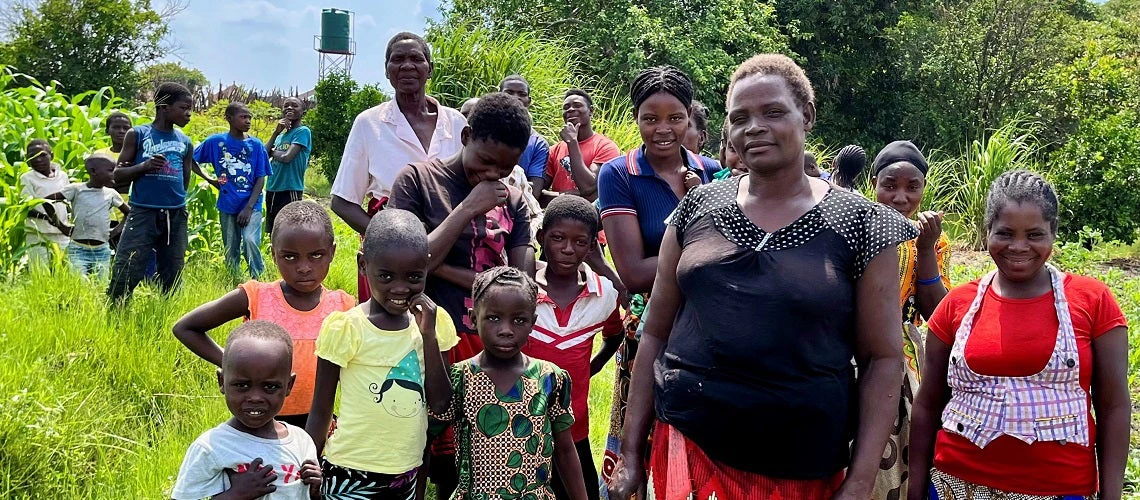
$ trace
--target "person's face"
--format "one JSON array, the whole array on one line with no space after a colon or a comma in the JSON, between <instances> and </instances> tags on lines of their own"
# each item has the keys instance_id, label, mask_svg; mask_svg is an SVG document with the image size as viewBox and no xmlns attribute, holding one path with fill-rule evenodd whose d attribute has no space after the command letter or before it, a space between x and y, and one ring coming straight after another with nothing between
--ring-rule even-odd
<instances>
[{"instance_id":1,"label":"person's face","mask_svg":"<svg viewBox=\"0 0 1140 500\"><path fill-rule=\"evenodd\" d=\"M426 55L420 44L413 40L403 40L393 45L389 58L386 64L386 76L394 89L398 92L405 93L422 93L433 69L433 65L429 63Z\"/></svg>"},{"instance_id":2,"label":"person's face","mask_svg":"<svg viewBox=\"0 0 1140 500\"><path fill-rule=\"evenodd\" d=\"M1013 282L1025 282L1035 278L1050 257L1055 239L1055 235L1048 220L1044 217L1040 206L1034 203L1011 202L1004 205L997 214L987 234L987 250L1003 277Z\"/></svg>"},{"instance_id":3,"label":"person's face","mask_svg":"<svg viewBox=\"0 0 1140 500\"><path fill-rule=\"evenodd\" d=\"M531 99L528 86L522 82L515 80L511 80L502 84L501 91L518 99L522 103L525 108L529 109L531 105Z\"/></svg>"},{"instance_id":4,"label":"person's face","mask_svg":"<svg viewBox=\"0 0 1140 500\"><path fill-rule=\"evenodd\" d=\"M658 157L674 156L679 155L680 141L684 139L689 123L689 110L677 98L666 92L659 92L646 99L636 111L636 120L639 127L641 137L649 153Z\"/></svg>"},{"instance_id":5,"label":"person's face","mask_svg":"<svg viewBox=\"0 0 1140 500\"><path fill-rule=\"evenodd\" d=\"M590 124L593 110L583 96L577 95L569 95L564 100L562 109L564 122L576 123L579 127Z\"/></svg>"},{"instance_id":6,"label":"person's face","mask_svg":"<svg viewBox=\"0 0 1140 500\"><path fill-rule=\"evenodd\" d=\"M913 217L920 205L925 187L925 177L918 168L907 162L899 162L888 166L880 171L878 175L872 178L876 199L880 203L890 206L906 217Z\"/></svg>"},{"instance_id":7,"label":"person's face","mask_svg":"<svg viewBox=\"0 0 1140 500\"><path fill-rule=\"evenodd\" d=\"M690 151L698 153L702 150L707 141L708 135L707 131L697 128L696 120L690 115L689 124L682 142L683 146Z\"/></svg>"},{"instance_id":8,"label":"person's face","mask_svg":"<svg viewBox=\"0 0 1140 500\"><path fill-rule=\"evenodd\" d=\"M509 177L524 150L512 147L489 138L481 139L475 139L471 138L470 126L463 130L462 138L464 146L461 155L461 160L469 185L474 186L484 181L495 181Z\"/></svg>"},{"instance_id":9,"label":"person's face","mask_svg":"<svg viewBox=\"0 0 1140 500\"><path fill-rule=\"evenodd\" d=\"M470 116L478 102L478 98L470 98L462 104L460 108L460 112L465 118L469 120Z\"/></svg>"},{"instance_id":10,"label":"person's face","mask_svg":"<svg viewBox=\"0 0 1140 500\"><path fill-rule=\"evenodd\" d=\"M96 158L92 160L88 160L85 165L90 179L99 187L109 186L113 184L113 171L115 164L109 160Z\"/></svg>"},{"instance_id":11,"label":"person's face","mask_svg":"<svg viewBox=\"0 0 1140 500\"><path fill-rule=\"evenodd\" d=\"M424 398L416 391L403 386L397 383L393 383L390 387L385 390L381 396L381 406L391 415L398 418L412 418L424 410L425 406Z\"/></svg>"},{"instance_id":12,"label":"person's face","mask_svg":"<svg viewBox=\"0 0 1140 500\"><path fill-rule=\"evenodd\" d=\"M804 167L804 171L806 175L817 178L821 178L821 172L818 167L818 165L814 162L805 161Z\"/></svg>"},{"instance_id":13,"label":"person's face","mask_svg":"<svg viewBox=\"0 0 1140 500\"><path fill-rule=\"evenodd\" d=\"M365 276L371 291L371 302L393 316L401 316L408 312L411 300L424 291L426 282L428 259L427 253L410 248L393 248L384 251L373 260L367 260L362 252L357 255L358 265Z\"/></svg>"},{"instance_id":14,"label":"person's face","mask_svg":"<svg viewBox=\"0 0 1140 500\"><path fill-rule=\"evenodd\" d=\"M335 253L335 244L332 237L321 228L303 225L281 225L275 228L275 234L272 241L272 255L285 284L300 293L311 293L319 289L327 275Z\"/></svg>"},{"instance_id":15,"label":"person's face","mask_svg":"<svg viewBox=\"0 0 1140 500\"><path fill-rule=\"evenodd\" d=\"M543 250L543 255L548 265L547 272L563 275L572 275L576 273L579 267L594 246L595 234L591 234L588 225L578 220L568 219L560 219L542 230L539 235Z\"/></svg>"},{"instance_id":16,"label":"person's face","mask_svg":"<svg viewBox=\"0 0 1140 500\"><path fill-rule=\"evenodd\" d=\"M112 144L118 145L123 143L126 135L132 127L131 123L127 120L120 118L118 118L111 121L108 125L106 131L112 140Z\"/></svg>"},{"instance_id":17,"label":"person's face","mask_svg":"<svg viewBox=\"0 0 1140 500\"><path fill-rule=\"evenodd\" d=\"M39 143L28 146L26 150L26 161L31 168L44 175L49 175L51 171L51 162L53 158L53 151L51 146L46 144Z\"/></svg>"},{"instance_id":18,"label":"person's face","mask_svg":"<svg viewBox=\"0 0 1140 500\"><path fill-rule=\"evenodd\" d=\"M302 105L300 100L295 98L289 98L284 101L282 108L282 114L283 118L294 121L300 119L302 111Z\"/></svg>"},{"instance_id":19,"label":"person's face","mask_svg":"<svg viewBox=\"0 0 1140 500\"><path fill-rule=\"evenodd\" d=\"M729 140L745 166L752 171L771 171L783 168L794 168L802 171L805 135L812 129L815 117L814 103L807 103L802 110L797 104L791 89L783 77L776 75L749 76L737 82L729 99Z\"/></svg>"},{"instance_id":20,"label":"person's face","mask_svg":"<svg viewBox=\"0 0 1140 500\"><path fill-rule=\"evenodd\" d=\"M218 382L228 408L237 424L238 430L257 435L272 430L274 418L279 412L294 383L295 375L291 373L292 360L279 341L248 337L237 340L228 346L222 368L218 370Z\"/></svg>"},{"instance_id":21,"label":"person's face","mask_svg":"<svg viewBox=\"0 0 1140 500\"><path fill-rule=\"evenodd\" d=\"M180 127L185 127L189 122L191 118L192 101L188 98L184 98L176 101L168 105L163 108L164 117L171 123Z\"/></svg>"},{"instance_id":22,"label":"person's face","mask_svg":"<svg viewBox=\"0 0 1140 500\"><path fill-rule=\"evenodd\" d=\"M476 327L487 354L502 359L511 359L518 355L528 340L536 319L535 311L536 305L518 288L506 286L492 286L475 306Z\"/></svg>"},{"instance_id":23,"label":"person's face","mask_svg":"<svg viewBox=\"0 0 1140 500\"><path fill-rule=\"evenodd\" d=\"M247 109L242 108L232 116L226 119L232 130L236 130L245 133L251 129L252 119L252 113Z\"/></svg>"},{"instance_id":24,"label":"person's face","mask_svg":"<svg viewBox=\"0 0 1140 500\"><path fill-rule=\"evenodd\" d=\"M720 159L722 167L730 169L735 176L738 173L745 173L746 169L741 161L739 156L726 137L722 142Z\"/></svg>"}]
</instances>

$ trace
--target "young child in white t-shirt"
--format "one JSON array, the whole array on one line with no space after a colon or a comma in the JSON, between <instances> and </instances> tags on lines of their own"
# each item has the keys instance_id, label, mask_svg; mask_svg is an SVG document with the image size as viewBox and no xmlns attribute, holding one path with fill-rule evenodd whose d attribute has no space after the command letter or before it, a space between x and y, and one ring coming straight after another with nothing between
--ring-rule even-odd
<instances>
[{"instance_id":1,"label":"young child in white t-shirt","mask_svg":"<svg viewBox=\"0 0 1140 500\"><path fill-rule=\"evenodd\" d=\"M258 498L272 500L302 500L319 498L322 475L313 441L303 430L275 419L292 387L296 375L292 371L292 339L284 329L270 321L248 321L232 331L227 339L218 380L232 418L198 437L187 450L171 495L175 500L210 498Z\"/></svg>"}]
</instances>

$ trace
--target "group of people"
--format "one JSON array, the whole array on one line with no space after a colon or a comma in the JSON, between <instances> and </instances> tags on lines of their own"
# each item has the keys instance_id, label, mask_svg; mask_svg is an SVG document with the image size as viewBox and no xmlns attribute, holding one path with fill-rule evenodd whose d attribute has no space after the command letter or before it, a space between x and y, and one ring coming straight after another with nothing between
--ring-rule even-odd
<instances>
[{"instance_id":1,"label":"group of people","mask_svg":"<svg viewBox=\"0 0 1140 500\"><path fill-rule=\"evenodd\" d=\"M295 97L285 99L281 118L267 143L249 134L253 116L243 102L230 103L224 112L229 131L212 135L195 147L190 139L174 126L185 126L191 118L192 94L182 84L164 83L155 92L156 116L152 123L134 126L129 115L113 111L103 125L112 145L85 158L88 181L75 184L54 160L49 141L33 138L26 147L26 162L31 169L19 178L23 197L48 201L31 209L24 226L30 264L35 265L50 263L51 245L64 250L72 267L81 274L111 279L108 294L115 300L126 298L144 278L157 278L165 292L174 289L183 268L188 240L186 202L192 172L202 177L218 191L217 202L226 266L237 275L244 258L249 274L256 280L265 270L260 248L263 218L268 232L276 215L287 203L300 200L312 145L311 130L301 123L303 103ZM121 220L112 220L113 208L122 212ZM211 165L212 174L203 171L201 164Z\"/></svg>"},{"instance_id":2,"label":"group of people","mask_svg":"<svg viewBox=\"0 0 1140 500\"><path fill-rule=\"evenodd\" d=\"M891 142L874 156L869 173L876 200L865 199L854 187L868 155L856 145L842 149L827 172L805 153L805 138L817 120L813 87L799 66L784 55L762 54L743 62L730 78L719 161L699 154L707 139L707 109L693 101L693 82L676 67L649 67L630 83L630 97L643 144L625 153L591 127L592 97L578 88L564 92L561 139L552 146L532 128L527 80L509 75L496 91L451 110L424 92L433 69L430 47L415 34L399 33L386 46L386 73L396 97L356 117L332 191L331 210L361 235L359 299L322 285L337 250L329 214L319 204L287 194L269 233L280 281L251 281L185 315L172 330L189 349L214 366L232 418L201 435L188 449L171 496L175 498L422 498L429 480L440 498L629 498L1056 499L1121 497L1129 431L1126 319L1108 287L1095 279L1062 272L1048 263L1060 215L1055 191L1041 176L1027 171L1006 172L990 186L983 225L995 270L966 284L949 282L949 249L940 211L920 211L929 164L910 141ZM155 126L129 131L117 166L96 162L89 188L110 185L101 167L133 182L126 231L144 232L146 245L127 246L136 261L154 246L163 267L172 228L185 221L176 201L189 176L179 165L226 160L241 148L242 109L235 109L230 136L206 141L195 153L171 125L185 123L190 109L176 98L159 104ZM618 370L601 480L589 451L589 381L616 352ZM243 197L231 224L250 224L258 202ZM207 333L241 317L222 349ZM277 145L272 160L296 159L294 147ZM167 192L150 197L138 189L162 185ZM178 173L181 184L146 177ZM255 194L263 183L257 174L247 180ZM593 336L605 338L593 355Z\"/></svg>"}]
</instances>

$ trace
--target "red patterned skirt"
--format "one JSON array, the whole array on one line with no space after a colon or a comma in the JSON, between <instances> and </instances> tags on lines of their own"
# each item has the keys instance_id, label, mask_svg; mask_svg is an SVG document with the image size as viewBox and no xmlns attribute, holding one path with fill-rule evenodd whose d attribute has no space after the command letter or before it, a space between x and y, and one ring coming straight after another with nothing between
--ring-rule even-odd
<instances>
[{"instance_id":1,"label":"red patterned skirt","mask_svg":"<svg viewBox=\"0 0 1140 500\"><path fill-rule=\"evenodd\" d=\"M837 492L845 477L843 470L829 478L813 480L778 479L736 469L712 460L694 443L673 427L658 421L653 431L654 439L649 467L647 499L680 500L728 500L775 499L798 500L829 499Z\"/></svg>"}]
</instances>

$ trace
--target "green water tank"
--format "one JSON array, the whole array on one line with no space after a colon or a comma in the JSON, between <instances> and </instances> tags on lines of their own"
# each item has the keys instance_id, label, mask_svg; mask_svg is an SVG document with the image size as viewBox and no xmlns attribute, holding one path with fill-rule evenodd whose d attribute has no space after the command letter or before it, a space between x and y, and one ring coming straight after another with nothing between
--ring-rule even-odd
<instances>
[{"instance_id":1,"label":"green water tank","mask_svg":"<svg viewBox=\"0 0 1140 500\"><path fill-rule=\"evenodd\" d=\"M320 52L347 54L351 52L351 40L350 36L351 26L351 12L341 9L327 8L322 10L321 23Z\"/></svg>"}]
</instances>

